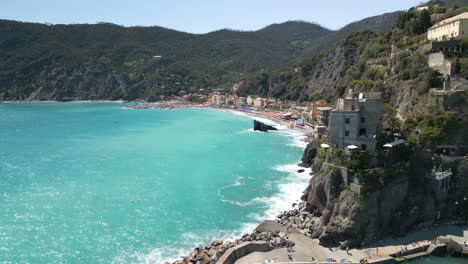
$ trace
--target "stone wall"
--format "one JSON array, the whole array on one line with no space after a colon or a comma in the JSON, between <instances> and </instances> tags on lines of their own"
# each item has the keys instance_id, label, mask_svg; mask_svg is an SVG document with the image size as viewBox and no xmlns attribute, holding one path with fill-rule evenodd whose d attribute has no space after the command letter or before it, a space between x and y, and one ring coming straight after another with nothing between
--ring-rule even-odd
<instances>
[{"instance_id":1,"label":"stone wall","mask_svg":"<svg viewBox=\"0 0 468 264\"><path fill-rule=\"evenodd\" d=\"M239 259L253 252L266 252L272 250L268 242L245 242L241 244L226 251L216 263L217 264L233 264Z\"/></svg>"},{"instance_id":2,"label":"stone wall","mask_svg":"<svg viewBox=\"0 0 468 264\"><path fill-rule=\"evenodd\" d=\"M438 53L433 53L429 55L429 59L428 61L429 67L430 67L435 70L442 74L444 76L450 76L451 74L451 62L445 59L444 53L440 52L436 52Z\"/></svg>"}]
</instances>

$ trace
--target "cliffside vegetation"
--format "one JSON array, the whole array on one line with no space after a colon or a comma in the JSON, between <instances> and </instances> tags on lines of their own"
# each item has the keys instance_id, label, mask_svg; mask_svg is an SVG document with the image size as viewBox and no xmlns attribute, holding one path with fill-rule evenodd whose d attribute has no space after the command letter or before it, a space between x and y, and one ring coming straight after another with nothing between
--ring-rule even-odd
<instances>
[{"instance_id":1,"label":"cliffside vegetation","mask_svg":"<svg viewBox=\"0 0 468 264\"><path fill-rule=\"evenodd\" d=\"M411 9L407 12L398 14L392 29L379 34L368 31L355 32L339 42L325 54L312 57L306 57L299 60L286 71L264 72L246 81L241 93L246 94L256 94L308 102L312 100L325 99L333 104L336 98L343 96L346 89L352 89L357 92L382 92L388 109L395 109L392 115L388 115L388 122L384 124L386 128L395 131L401 129L411 142L427 147L444 143L467 142L468 138L466 131L468 106L466 94L458 94L458 102L447 105L430 94L430 88L443 88L444 75L428 66L428 57L431 47L426 38L426 30L441 18L466 11L466 7L458 7L449 3L445 5L430 6L428 10ZM446 53L448 58L453 58L454 76L463 77L467 69L466 61L468 57L467 48L462 51ZM399 119L404 121L401 125ZM465 45L463 40L460 45Z\"/></svg>"},{"instance_id":2,"label":"cliffside vegetation","mask_svg":"<svg viewBox=\"0 0 468 264\"><path fill-rule=\"evenodd\" d=\"M326 54L310 63L301 63L295 66L314 65L316 72L336 62L342 67L337 67L345 82L333 82L333 75L323 78L314 76L293 85L316 100L312 83L320 82L328 100L334 101L336 94L342 95L347 88L360 92L378 91L383 93L385 101L381 135L377 137L377 146L392 141L396 131L405 139L405 143L386 150L377 147L376 163L371 165L365 152L347 153L339 149L325 149L317 147L322 139L317 139L307 147L303 160L307 160L315 173L303 197L307 204L307 211L318 218L306 232L312 237L319 238L322 245L335 246L339 244L359 246L378 240L388 235L404 235L416 225L426 225L449 219L466 219L468 215L468 203L458 206L468 195L467 183L468 175L467 170L468 158L464 157L451 157L435 155L437 147L442 145L454 147L468 143L468 97L466 81L463 74L463 62L468 56L462 40L461 49L445 52L445 57L451 59L455 68L451 79L428 66L428 54L432 52L424 33L431 25L450 15L467 10L454 4L442 4L439 0L437 6L431 6L426 10L410 9L407 13L399 14L391 31L379 34L357 33L344 40ZM445 178L448 187L440 189L441 182L430 181L426 177L434 167L452 171L451 178ZM271 76L263 91L274 90L277 84ZM341 55L354 62L348 68ZM322 58L338 58L333 62ZM346 48L354 52L343 53ZM447 89L442 91L444 80ZM350 41L358 39L365 41Z\"/></svg>"}]
</instances>

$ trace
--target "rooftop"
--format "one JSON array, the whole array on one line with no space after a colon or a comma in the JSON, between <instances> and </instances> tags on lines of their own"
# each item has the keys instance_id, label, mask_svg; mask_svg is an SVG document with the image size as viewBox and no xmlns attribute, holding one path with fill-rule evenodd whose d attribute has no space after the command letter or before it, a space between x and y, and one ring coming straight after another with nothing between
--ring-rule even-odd
<instances>
[{"instance_id":1,"label":"rooftop","mask_svg":"<svg viewBox=\"0 0 468 264\"><path fill-rule=\"evenodd\" d=\"M453 173L449 171L443 171L439 172L433 172L431 173L426 177L431 178L438 180L441 180L446 178L452 175Z\"/></svg>"},{"instance_id":2,"label":"rooftop","mask_svg":"<svg viewBox=\"0 0 468 264\"><path fill-rule=\"evenodd\" d=\"M347 95L346 95L345 99L382 99L382 92L371 92L357 93L353 93L353 92L351 89Z\"/></svg>"},{"instance_id":3,"label":"rooftop","mask_svg":"<svg viewBox=\"0 0 468 264\"><path fill-rule=\"evenodd\" d=\"M329 111L333 109L332 107L317 107L317 110L322 111Z\"/></svg>"},{"instance_id":4,"label":"rooftop","mask_svg":"<svg viewBox=\"0 0 468 264\"><path fill-rule=\"evenodd\" d=\"M444 20L431 27L430 29L436 28L443 25L459 20L464 19L468 19L468 12L464 12L464 13L458 15Z\"/></svg>"}]
</instances>

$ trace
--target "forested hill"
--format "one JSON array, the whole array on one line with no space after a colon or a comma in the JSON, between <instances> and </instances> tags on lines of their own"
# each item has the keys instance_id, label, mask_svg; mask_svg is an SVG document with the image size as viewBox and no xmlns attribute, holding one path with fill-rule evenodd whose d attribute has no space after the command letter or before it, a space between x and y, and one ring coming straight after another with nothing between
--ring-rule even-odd
<instances>
[{"instance_id":1,"label":"forested hill","mask_svg":"<svg viewBox=\"0 0 468 264\"><path fill-rule=\"evenodd\" d=\"M316 37L328 34L329 30L315 24L302 22L290 22L272 25L259 31L249 32L222 30L200 35L181 32L159 27L122 27L114 24L78 25L50 25L26 23L11 21L0 21L0 99L7 89L9 94L3 99L115 99L125 97L138 98L161 94L169 94L182 90L221 85L241 78L243 74L262 69L271 69L285 65L301 54Z\"/></svg>"},{"instance_id":2,"label":"forested hill","mask_svg":"<svg viewBox=\"0 0 468 264\"><path fill-rule=\"evenodd\" d=\"M84 99L88 100L111 99L156 99L163 95L176 94L180 91L197 91L202 88L212 88L227 87L255 72L284 68L301 56L320 53L343 36L353 31L367 29L378 31L386 30L394 19L395 14L386 14L353 23L337 31L332 31L313 23L294 21L271 25L258 31L246 32L230 30L220 30L205 34L191 34L159 27L123 27L109 23L72 25L49 25L0 20L0 100L73 100Z\"/></svg>"}]
</instances>

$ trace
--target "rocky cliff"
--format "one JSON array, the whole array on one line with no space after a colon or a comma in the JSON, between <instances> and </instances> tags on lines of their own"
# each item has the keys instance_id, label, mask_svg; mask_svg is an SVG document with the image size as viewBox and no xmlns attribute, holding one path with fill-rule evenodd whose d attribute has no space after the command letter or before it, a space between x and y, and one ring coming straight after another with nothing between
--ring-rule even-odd
<instances>
[{"instance_id":1,"label":"rocky cliff","mask_svg":"<svg viewBox=\"0 0 468 264\"><path fill-rule=\"evenodd\" d=\"M460 158L443 158L436 161L442 168L451 169L455 172L449 194L446 198L438 198L431 187L424 179L423 174L432 164L431 157L417 152L412 158L409 166L400 170L398 174L384 176L378 173L370 173L365 177L376 177L377 184L363 184L363 178L353 180L353 174L345 169L325 162L320 157L316 157L314 161L315 174L304 193L303 199L305 203L303 211L308 213L313 220L306 226L302 226L305 234L318 239L322 245L335 246L342 242L350 246L361 246L377 240L388 235L402 235L419 224L433 223L439 213L442 220L462 215L468 216L468 205L463 198L468 196L468 157ZM350 184L350 182L359 182L361 179L361 184ZM307 214L298 214L299 217L305 215L304 220L307 218ZM411 170L415 166L421 170ZM459 201L459 205L455 207L455 201Z\"/></svg>"},{"instance_id":2,"label":"rocky cliff","mask_svg":"<svg viewBox=\"0 0 468 264\"><path fill-rule=\"evenodd\" d=\"M344 77L346 73L361 55L369 40L377 35L370 31L365 31L352 34L341 40L323 55L305 58L299 61L288 71L272 72L266 72L259 74L253 78L248 79L240 92L244 94L257 94L283 98L291 100L300 100L305 101L315 97L326 98L335 98L341 95L344 91L347 84Z\"/></svg>"}]
</instances>

